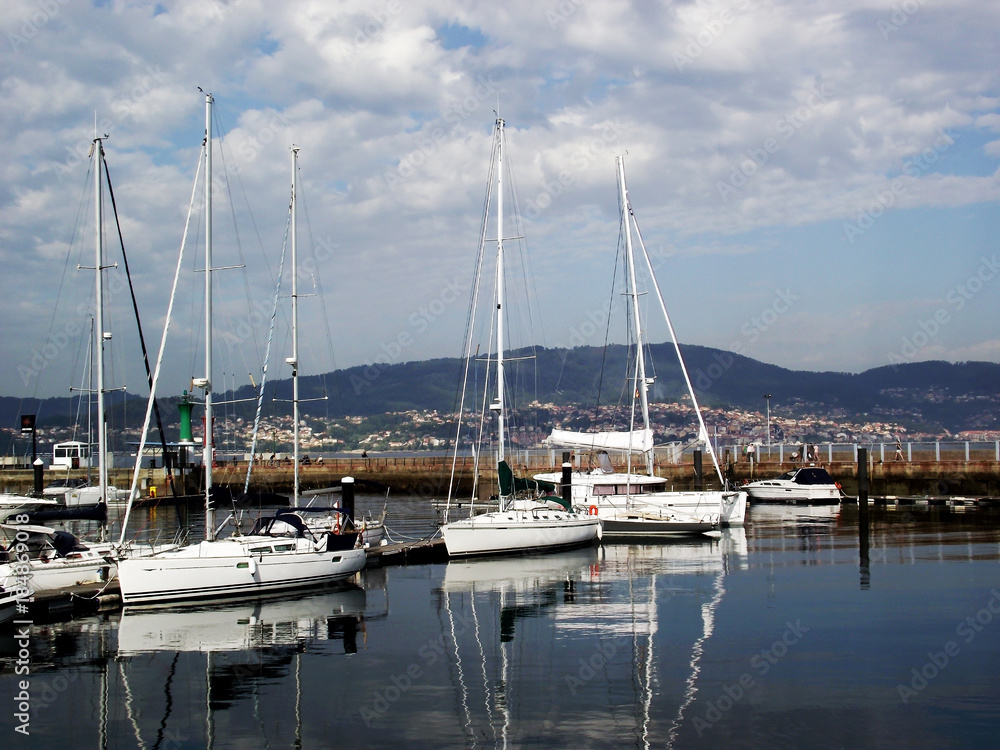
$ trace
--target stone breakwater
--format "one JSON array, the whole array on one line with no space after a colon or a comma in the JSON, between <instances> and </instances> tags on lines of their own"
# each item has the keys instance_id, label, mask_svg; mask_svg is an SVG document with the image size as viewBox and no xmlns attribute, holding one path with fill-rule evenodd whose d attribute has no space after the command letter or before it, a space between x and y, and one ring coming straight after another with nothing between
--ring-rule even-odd
<instances>
[{"instance_id":1,"label":"stone breakwater","mask_svg":"<svg viewBox=\"0 0 1000 750\"><path fill-rule=\"evenodd\" d=\"M451 482L461 491L470 490L473 467L472 458L461 459L453 477L450 458L438 456L401 456L397 457L336 458L300 467L300 479L303 490L330 486L345 476L352 476L359 481L359 491L380 493L378 485L386 485L394 495L411 494L433 498L444 497ZM874 461L869 470L871 496L1000 496L1000 462L980 461ZM258 492L288 493L292 488L293 472L290 462L266 462L254 468L251 490ZM776 476L804 464L791 462L765 461L755 464L752 473L746 460L731 465L730 475L736 482ZM660 464L656 473L668 480L668 488L692 489L696 481L693 463ZM817 462L828 471L848 495L857 495L857 466L854 462ZM242 492L246 462L220 462L213 471L214 483ZM33 485L32 471L5 470L0 473L0 487L5 491L19 493L30 491ZM156 487L156 495L164 498L166 488L162 468L142 472L142 494L147 496L149 487ZM513 467L520 476L559 470L548 461L535 459L528 463L518 463ZM131 469L117 469L111 471L110 482L120 488L126 488L131 480ZM187 469L185 484L188 493L198 492L200 469ZM708 459L705 463L705 488L719 487ZM495 492L495 471L486 471L486 495ZM64 476L63 472L48 471L45 481ZM72 476L86 476L85 470L74 470ZM374 487L366 488L364 482L374 483Z\"/></svg>"}]
</instances>

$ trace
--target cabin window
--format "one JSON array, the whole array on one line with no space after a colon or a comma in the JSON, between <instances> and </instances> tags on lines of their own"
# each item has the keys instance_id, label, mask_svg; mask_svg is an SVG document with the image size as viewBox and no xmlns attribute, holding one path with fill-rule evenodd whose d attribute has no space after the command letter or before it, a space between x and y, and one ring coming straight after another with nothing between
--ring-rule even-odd
<instances>
[{"instance_id":1,"label":"cabin window","mask_svg":"<svg viewBox=\"0 0 1000 750\"><path fill-rule=\"evenodd\" d=\"M331 563L338 563L342 560L342 556L333 556Z\"/></svg>"},{"instance_id":2,"label":"cabin window","mask_svg":"<svg viewBox=\"0 0 1000 750\"><path fill-rule=\"evenodd\" d=\"M249 563L247 562L241 562L237 564L236 568L241 569L248 569L249 567Z\"/></svg>"},{"instance_id":3,"label":"cabin window","mask_svg":"<svg viewBox=\"0 0 1000 750\"><path fill-rule=\"evenodd\" d=\"M250 552L252 554L269 553L273 551L270 546L251 548Z\"/></svg>"},{"instance_id":4,"label":"cabin window","mask_svg":"<svg viewBox=\"0 0 1000 750\"><path fill-rule=\"evenodd\" d=\"M284 544L280 545L274 545L274 552L284 552L288 551L293 550L295 545L291 544Z\"/></svg>"},{"instance_id":5,"label":"cabin window","mask_svg":"<svg viewBox=\"0 0 1000 750\"><path fill-rule=\"evenodd\" d=\"M594 485L594 495L610 495L615 494L615 485Z\"/></svg>"}]
</instances>

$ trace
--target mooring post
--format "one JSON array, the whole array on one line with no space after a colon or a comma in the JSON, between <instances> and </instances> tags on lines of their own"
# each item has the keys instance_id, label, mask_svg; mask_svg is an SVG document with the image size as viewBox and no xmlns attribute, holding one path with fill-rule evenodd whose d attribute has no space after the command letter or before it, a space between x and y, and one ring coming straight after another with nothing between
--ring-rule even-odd
<instances>
[{"instance_id":1,"label":"mooring post","mask_svg":"<svg viewBox=\"0 0 1000 750\"><path fill-rule=\"evenodd\" d=\"M867 524L868 512L869 480L868 463L868 452L867 448L857 448L857 464L859 515Z\"/></svg>"},{"instance_id":2,"label":"mooring post","mask_svg":"<svg viewBox=\"0 0 1000 750\"><path fill-rule=\"evenodd\" d=\"M857 471L858 480L859 528L860 581L860 585L863 590L870 588L869 523L869 512L868 501L869 489L868 452L866 448L859 448Z\"/></svg>"},{"instance_id":3,"label":"mooring post","mask_svg":"<svg viewBox=\"0 0 1000 750\"><path fill-rule=\"evenodd\" d=\"M571 465L567 460L562 464L561 491L561 498L567 503L568 507L572 508L571 482L572 470Z\"/></svg>"},{"instance_id":4,"label":"mooring post","mask_svg":"<svg viewBox=\"0 0 1000 750\"><path fill-rule=\"evenodd\" d=\"M40 458L36 458L33 462L34 478L34 491L36 495L43 495L43 477L44 463Z\"/></svg>"},{"instance_id":5,"label":"mooring post","mask_svg":"<svg viewBox=\"0 0 1000 750\"><path fill-rule=\"evenodd\" d=\"M702 453L701 449L696 449L693 453L695 480L695 490L699 491L703 490L703 476Z\"/></svg>"},{"instance_id":6,"label":"mooring post","mask_svg":"<svg viewBox=\"0 0 1000 750\"><path fill-rule=\"evenodd\" d=\"M355 504L355 481L353 477L343 477L341 481L342 493L342 509L353 527Z\"/></svg>"}]
</instances>

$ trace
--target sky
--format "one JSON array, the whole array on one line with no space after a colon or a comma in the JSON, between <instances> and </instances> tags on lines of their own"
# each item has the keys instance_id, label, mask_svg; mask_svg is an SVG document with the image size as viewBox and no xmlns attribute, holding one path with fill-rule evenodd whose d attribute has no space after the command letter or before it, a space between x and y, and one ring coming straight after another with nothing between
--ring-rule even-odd
<instances>
[{"instance_id":1,"label":"sky","mask_svg":"<svg viewBox=\"0 0 1000 750\"><path fill-rule=\"evenodd\" d=\"M300 306L303 366L310 371L461 355L497 110L504 120L538 311L531 334L541 346L602 345L606 332L595 322L607 305L619 234L615 155L625 153L629 195L681 344L712 346L792 369L850 371L927 359L1000 361L1000 260L997 246L1000 187L1000 5L976 0L701 0L694 2L380 0L352 1L179 0L175 2L7 0L0 24L0 127L5 145L0 184L0 394L24 397L63 395L86 384L86 346L94 280L95 251L90 147L101 133L148 347L158 349L204 134L205 91L215 100L214 266L244 266L216 273L216 387L258 381L286 228L293 142L299 151L300 295ZM191 227L161 390L176 395L203 373L198 246L205 235L197 217ZM107 271L108 385L146 393L114 221L106 213ZM269 377L289 377L287 334L278 325ZM651 314L648 335L656 342L668 337Z\"/></svg>"}]
</instances>

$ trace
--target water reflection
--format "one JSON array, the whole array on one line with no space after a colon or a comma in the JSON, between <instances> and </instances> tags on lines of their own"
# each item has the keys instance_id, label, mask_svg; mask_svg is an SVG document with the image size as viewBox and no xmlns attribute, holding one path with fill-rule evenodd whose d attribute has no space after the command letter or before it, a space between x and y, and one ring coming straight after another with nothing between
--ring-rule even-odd
<instances>
[{"instance_id":1,"label":"water reflection","mask_svg":"<svg viewBox=\"0 0 1000 750\"><path fill-rule=\"evenodd\" d=\"M748 528L728 530L717 538L652 545L614 545L543 556L367 570L357 586L310 596L179 610L139 610L31 627L32 748L56 748L71 744L139 748L233 747L615 747L987 746L1000 722L1000 677L992 667L1000 657L995 589L1000 540L995 512L957 513L939 509L871 509L866 589L858 590L862 551L855 507L752 509ZM15 694L18 647L10 635L0 637L0 699ZM928 654L949 653L949 663L929 679ZM914 685L913 668L923 680L904 704L897 687Z\"/></svg>"}]
</instances>

